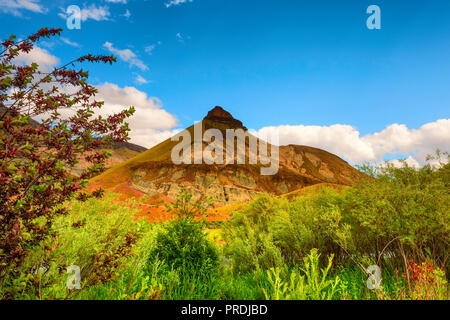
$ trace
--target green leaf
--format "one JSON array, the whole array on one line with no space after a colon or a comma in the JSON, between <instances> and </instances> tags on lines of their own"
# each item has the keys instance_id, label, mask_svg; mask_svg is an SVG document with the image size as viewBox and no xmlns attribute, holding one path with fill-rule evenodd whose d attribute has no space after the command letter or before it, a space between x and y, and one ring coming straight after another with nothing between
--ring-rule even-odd
<instances>
[{"instance_id":1,"label":"green leaf","mask_svg":"<svg viewBox=\"0 0 450 320\"><path fill-rule=\"evenodd\" d=\"M11 78L8 76L3 79L2 80L0 85L5 88L7 88L11 86Z\"/></svg>"},{"instance_id":2,"label":"green leaf","mask_svg":"<svg viewBox=\"0 0 450 320\"><path fill-rule=\"evenodd\" d=\"M17 171L18 169L15 165L14 163L10 163L8 167L8 171Z\"/></svg>"}]
</instances>

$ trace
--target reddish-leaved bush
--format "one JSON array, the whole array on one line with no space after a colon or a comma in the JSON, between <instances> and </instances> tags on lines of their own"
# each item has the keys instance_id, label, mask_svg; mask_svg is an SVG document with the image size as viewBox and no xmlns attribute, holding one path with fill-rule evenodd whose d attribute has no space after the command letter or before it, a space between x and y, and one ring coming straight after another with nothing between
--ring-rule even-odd
<instances>
[{"instance_id":1,"label":"reddish-leaved bush","mask_svg":"<svg viewBox=\"0 0 450 320\"><path fill-rule=\"evenodd\" d=\"M76 194L81 201L93 196L102 196L102 189L89 194L82 190L90 177L102 171L109 154L103 147L113 141L127 141L129 128L124 121L134 113L133 106L119 113L105 117L95 112L103 106L103 102L94 99L98 89L87 83L88 72L82 69L76 69L76 65L84 62L112 64L117 59L112 56L103 56L85 55L49 72L42 71L36 63L25 65L16 57L30 52L39 40L60 35L61 29L43 28L25 39L18 41L14 35L1 42L0 55L0 259L0 277L8 265L20 264L28 249L35 245L49 234L53 218L57 215L64 214L66 209L61 205ZM90 165L78 178L67 172L83 157Z\"/></svg>"}]
</instances>

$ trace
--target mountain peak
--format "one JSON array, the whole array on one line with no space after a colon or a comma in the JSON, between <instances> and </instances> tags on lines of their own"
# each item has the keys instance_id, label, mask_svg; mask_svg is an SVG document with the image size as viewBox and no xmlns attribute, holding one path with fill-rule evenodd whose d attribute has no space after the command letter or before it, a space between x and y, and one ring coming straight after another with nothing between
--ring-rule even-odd
<instances>
[{"instance_id":1,"label":"mountain peak","mask_svg":"<svg viewBox=\"0 0 450 320\"><path fill-rule=\"evenodd\" d=\"M232 115L227 111L225 110L220 106L215 106L214 108L210 110L205 118L205 120L212 120L215 118L220 118L225 120L228 119L234 119Z\"/></svg>"},{"instance_id":2,"label":"mountain peak","mask_svg":"<svg viewBox=\"0 0 450 320\"><path fill-rule=\"evenodd\" d=\"M246 129L243 125L242 122L236 119L227 111L221 107L219 106L215 106L214 108L210 110L204 120L208 120L225 124L229 125L230 127L234 127Z\"/></svg>"}]
</instances>

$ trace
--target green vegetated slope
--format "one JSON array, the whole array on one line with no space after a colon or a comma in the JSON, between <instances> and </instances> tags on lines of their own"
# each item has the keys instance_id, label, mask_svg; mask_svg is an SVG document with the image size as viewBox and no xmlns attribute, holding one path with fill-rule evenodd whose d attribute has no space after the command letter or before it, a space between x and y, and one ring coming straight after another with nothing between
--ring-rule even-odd
<instances>
[{"instance_id":1,"label":"green vegetated slope","mask_svg":"<svg viewBox=\"0 0 450 320\"><path fill-rule=\"evenodd\" d=\"M369 177L344 190L324 186L296 197L276 197L263 194L241 210L233 214L231 222L208 223L192 218L201 214L204 207L194 201L189 192L182 190L177 203L170 205L180 218L168 222L152 224L134 219L138 202L116 203L114 194L108 194L103 200L91 199L84 203L75 201L70 203L71 215L58 218L54 226L54 233L37 248L30 248L30 255L19 270L11 266L0 282L0 297L4 299L449 299L447 282L449 266L448 252L450 233L449 187L450 165L446 164L439 171L428 166L418 170L411 168L379 168L376 175L366 168ZM67 266L76 265L81 268L81 290L67 290ZM379 290L369 290L365 268L377 264L381 269L381 280Z\"/></svg>"}]
</instances>

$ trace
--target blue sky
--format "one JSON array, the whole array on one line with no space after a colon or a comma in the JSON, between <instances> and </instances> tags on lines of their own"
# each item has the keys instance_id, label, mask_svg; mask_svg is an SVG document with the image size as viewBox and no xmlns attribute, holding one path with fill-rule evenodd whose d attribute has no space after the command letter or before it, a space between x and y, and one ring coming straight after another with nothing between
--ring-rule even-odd
<instances>
[{"instance_id":1,"label":"blue sky","mask_svg":"<svg viewBox=\"0 0 450 320\"><path fill-rule=\"evenodd\" d=\"M43 26L67 28L63 10L70 5L77 5L84 10L80 30L64 30L61 40L38 44L44 52L64 62L86 53L119 55L119 62L112 66L89 66L92 83L104 87L105 102L112 91L118 96L144 94L141 111L146 113L139 123L134 141L148 146L203 117L212 106L221 105L250 128L264 131L269 126L282 126L282 143L308 144L327 149L354 163L365 161L406 157L421 164L425 154L436 148L449 149L450 63L450 2L446 0L399 1L361 0L329 1L202 0L184 1L157 0L61 1L32 1L0 0L0 18L5 26L0 35L2 39L12 33L22 38ZM377 4L381 10L381 30L369 30L366 25L368 5ZM158 120L149 126L150 131L146 132L144 120L150 118ZM125 99L117 99L110 104L114 106ZM126 87L133 87L124 93Z\"/></svg>"}]
</instances>

